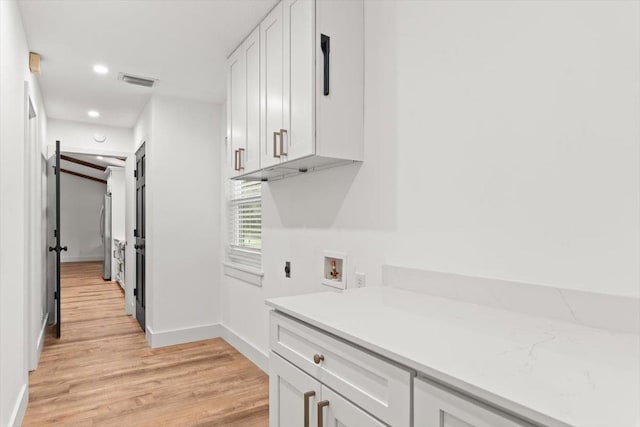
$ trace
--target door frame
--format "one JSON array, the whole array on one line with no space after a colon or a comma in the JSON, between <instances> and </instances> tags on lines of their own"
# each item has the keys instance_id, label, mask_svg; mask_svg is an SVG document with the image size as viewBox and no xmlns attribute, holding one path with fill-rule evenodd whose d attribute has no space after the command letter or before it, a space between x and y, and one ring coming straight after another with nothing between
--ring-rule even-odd
<instances>
[{"instance_id":1,"label":"door frame","mask_svg":"<svg viewBox=\"0 0 640 427\"><path fill-rule=\"evenodd\" d=\"M135 181L134 177L135 163L135 152L129 152L105 149L98 147L94 148L82 147L64 147L60 150L66 153L96 155L110 156L126 158L125 165L125 228L127 244L125 250L125 314L130 315L135 314L135 298L132 291L135 287L135 251L133 247L134 238L133 233L135 226ZM46 148L51 152L53 146L50 145Z\"/></svg>"},{"instance_id":2,"label":"door frame","mask_svg":"<svg viewBox=\"0 0 640 427\"><path fill-rule=\"evenodd\" d=\"M47 234L43 228L42 213L46 206L46 199L42 199L43 191L42 173L47 173L47 159L42 150L42 136L39 131L42 122L45 118L39 114L37 106L34 102L35 96L32 92L30 82L24 81L24 119L25 159L24 170L25 218L25 254L24 274L26 287L25 292L25 344L28 370L36 370L43 345L53 300L53 294L48 298L44 313L40 312L42 292L47 293L46 280L46 269L48 253L46 247L48 242L41 239ZM45 164L43 172L43 159Z\"/></svg>"}]
</instances>

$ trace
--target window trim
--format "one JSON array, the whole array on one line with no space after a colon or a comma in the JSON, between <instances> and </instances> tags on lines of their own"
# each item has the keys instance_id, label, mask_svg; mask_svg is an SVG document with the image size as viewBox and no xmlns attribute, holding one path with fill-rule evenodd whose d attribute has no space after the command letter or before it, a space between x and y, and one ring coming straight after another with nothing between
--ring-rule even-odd
<instances>
[{"instance_id":1,"label":"window trim","mask_svg":"<svg viewBox=\"0 0 640 427\"><path fill-rule=\"evenodd\" d=\"M262 281L264 274L263 270L259 270L246 266L227 261L223 262L223 272L225 276L231 277L262 288Z\"/></svg>"}]
</instances>

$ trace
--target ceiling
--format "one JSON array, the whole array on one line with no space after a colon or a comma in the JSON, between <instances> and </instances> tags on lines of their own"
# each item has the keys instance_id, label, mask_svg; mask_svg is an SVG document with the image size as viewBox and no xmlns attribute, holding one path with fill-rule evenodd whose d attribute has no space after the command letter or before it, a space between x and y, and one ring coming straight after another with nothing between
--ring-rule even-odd
<instances>
[{"instance_id":1,"label":"ceiling","mask_svg":"<svg viewBox=\"0 0 640 427\"><path fill-rule=\"evenodd\" d=\"M90 155L71 153L61 152L61 160L60 167L63 171L66 170L106 181L106 167L125 167L125 161L115 157ZM76 162L68 160L70 158L82 162L87 163L104 168L101 171L100 169Z\"/></svg>"},{"instance_id":2,"label":"ceiling","mask_svg":"<svg viewBox=\"0 0 640 427\"><path fill-rule=\"evenodd\" d=\"M151 95L156 94L180 97L222 104L225 98L226 81L225 58L275 4L277 0L65 0L20 0L20 7L30 49L42 55L40 83L47 115L53 118L132 128ZM116 78L120 72L158 79L157 87L147 88L126 84ZM105 64L111 71L102 76L92 72L95 64ZM99 110L101 117L94 119L87 116L89 110Z\"/></svg>"}]
</instances>

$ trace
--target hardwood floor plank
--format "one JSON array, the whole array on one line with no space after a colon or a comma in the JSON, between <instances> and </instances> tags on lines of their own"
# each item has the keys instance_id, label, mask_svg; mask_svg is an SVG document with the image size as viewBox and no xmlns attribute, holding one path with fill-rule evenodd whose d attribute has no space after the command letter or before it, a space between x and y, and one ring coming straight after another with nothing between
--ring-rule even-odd
<instances>
[{"instance_id":1,"label":"hardwood floor plank","mask_svg":"<svg viewBox=\"0 0 640 427\"><path fill-rule=\"evenodd\" d=\"M103 281L101 263L70 263L62 265L62 337L58 341L52 328L48 333L38 369L30 374L30 399L23 426L59 425L68 426L237 426L256 427L268 425L268 376L222 339L216 339L156 349L149 347L135 319L124 314L124 296L118 284Z\"/></svg>"}]
</instances>

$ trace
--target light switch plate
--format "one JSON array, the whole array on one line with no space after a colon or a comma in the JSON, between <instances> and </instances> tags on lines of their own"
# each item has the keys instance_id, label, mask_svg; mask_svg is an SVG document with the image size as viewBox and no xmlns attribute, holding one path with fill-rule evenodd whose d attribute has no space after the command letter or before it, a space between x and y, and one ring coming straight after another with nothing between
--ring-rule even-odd
<instances>
[{"instance_id":1,"label":"light switch plate","mask_svg":"<svg viewBox=\"0 0 640 427\"><path fill-rule=\"evenodd\" d=\"M361 288L366 286L366 277L365 273L356 272L355 275L356 288Z\"/></svg>"}]
</instances>

